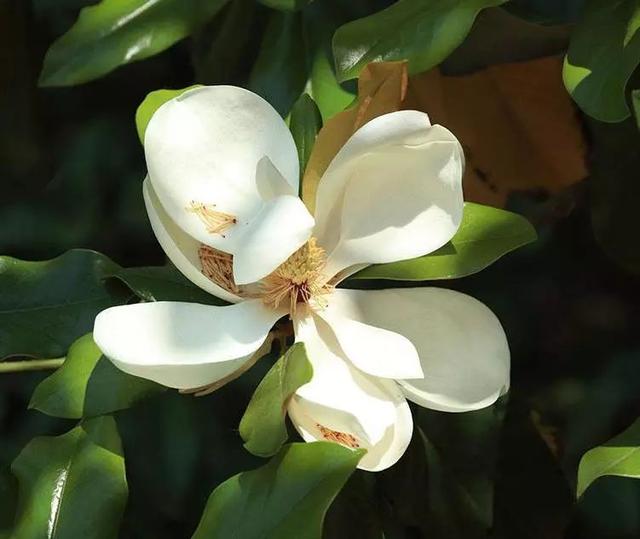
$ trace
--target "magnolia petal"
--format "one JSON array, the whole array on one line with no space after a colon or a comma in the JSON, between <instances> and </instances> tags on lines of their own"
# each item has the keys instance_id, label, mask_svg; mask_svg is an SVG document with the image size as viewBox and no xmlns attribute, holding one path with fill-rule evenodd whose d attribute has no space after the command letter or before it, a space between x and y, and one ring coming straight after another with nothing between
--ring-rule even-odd
<instances>
[{"instance_id":1,"label":"magnolia petal","mask_svg":"<svg viewBox=\"0 0 640 539\"><path fill-rule=\"evenodd\" d=\"M224 289L205 276L201 270L201 264L198 253L201 244L187 234L174 223L162 207L149 182L146 178L143 184L143 195L148 216L154 233L165 253L177 269L192 282L210 294L233 303L241 301L240 297Z\"/></svg>"},{"instance_id":2,"label":"magnolia petal","mask_svg":"<svg viewBox=\"0 0 640 539\"><path fill-rule=\"evenodd\" d=\"M384 263L413 258L434 251L452 238L461 222L463 205L462 189L463 153L458 140L442 126L429 126L427 116L415 111L403 111L382 116L368 123L349 140L343 151L353 142L357 149L346 152L347 157L338 155L323 177L318 192L317 224L315 234L319 242L328 252L327 274L334 275L344 269L358 264ZM394 124L405 121L416 129L403 131ZM372 144L366 145L361 139L372 139ZM388 139L384 135L385 129L390 132Z\"/></svg>"},{"instance_id":3,"label":"magnolia petal","mask_svg":"<svg viewBox=\"0 0 640 539\"><path fill-rule=\"evenodd\" d=\"M231 86L206 86L190 90L162 105L152 117L146 129L144 145L149 175L155 191L163 207L177 225L199 242L233 254L236 240L246 222L250 221L263 204L258 182L264 183L264 170L258 171L260 161L266 156L275 169L291 186L293 192L298 193L299 165L295 144L289 130L281 117L264 99L247 90ZM203 204L212 211L234 216L237 223L213 233L203 222L203 216L191 210L192 203Z\"/></svg>"},{"instance_id":4,"label":"magnolia petal","mask_svg":"<svg viewBox=\"0 0 640 539\"><path fill-rule=\"evenodd\" d=\"M296 196L285 195L274 198L265 204L262 209L244 230L234 254L233 272L235 282L240 285L255 282L271 273L310 238L314 224L314 220L300 198Z\"/></svg>"},{"instance_id":5,"label":"magnolia petal","mask_svg":"<svg viewBox=\"0 0 640 539\"><path fill-rule=\"evenodd\" d=\"M94 340L100 349L118 368L132 375L152 380L168 387L186 389L207 385L227 376L242 366L263 343L273 325L284 313L267 308L257 299L222 307L178 302L155 302L113 307L101 312L96 318L94 328Z\"/></svg>"},{"instance_id":6,"label":"magnolia petal","mask_svg":"<svg viewBox=\"0 0 640 539\"><path fill-rule=\"evenodd\" d=\"M277 168L273 164L267 156L264 156L258 163L256 171L256 181L258 192L264 201L268 201L276 197L286 195L297 196L298 194L294 187L285 179Z\"/></svg>"},{"instance_id":7,"label":"magnolia petal","mask_svg":"<svg viewBox=\"0 0 640 539\"><path fill-rule=\"evenodd\" d=\"M367 453L358 466L362 469L376 471L387 468L395 463L403 454L411 439L413 424L409 407L396 382L372 377L354 368L335 352L336 343L331 333L316 326L315 322L311 316L296 322L296 340L304 342L308 357L313 367L314 373L311 381L298 389L290 401L288 409L292 422L305 441L331 440L353 448L360 447L367 449Z\"/></svg>"},{"instance_id":8,"label":"magnolia petal","mask_svg":"<svg viewBox=\"0 0 640 539\"><path fill-rule=\"evenodd\" d=\"M318 316L327 323L334 335L344 356L348 359L359 369L371 375L384 378L401 379L423 378L423 372L417 350L411 341L398 333L370 325L353 319L341 312L339 308L340 304L329 301L328 307L323 310L318 311Z\"/></svg>"},{"instance_id":9,"label":"magnolia petal","mask_svg":"<svg viewBox=\"0 0 640 539\"><path fill-rule=\"evenodd\" d=\"M331 296L332 307L354 319L399 333L411 340L418 350L424 373L424 378L399 381L407 398L420 405L432 409L451 412L471 411L489 406L509 389L510 354L505 333L497 317L484 304L465 294L441 288L408 288L367 291L338 289Z\"/></svg>"}]
</instances>

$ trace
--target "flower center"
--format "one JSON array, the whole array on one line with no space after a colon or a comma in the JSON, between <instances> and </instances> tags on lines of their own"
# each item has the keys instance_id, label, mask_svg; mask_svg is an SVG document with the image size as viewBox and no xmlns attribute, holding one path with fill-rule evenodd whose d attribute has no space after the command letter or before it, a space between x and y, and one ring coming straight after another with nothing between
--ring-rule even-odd
<instances>
[{"instance_id":1,"label":"flower center","mask_svg":"<svg viewBox=\"0 0 640 539\"><path fill-rule=\"evenodd\" d=\"M260 294L264 303L274 308L278 308L283 302L288 302L291 315L296 312L296 306L300 303L309 303L313 300L314 307L321 307L326 304L326 297L331 291L333 287L327 283L323 273L326 261L326 256L324 250L318 246L315 238L311 238L308 242L291 255L287 260L261 282L261 290Z\"/></svg>"}]
</instances>

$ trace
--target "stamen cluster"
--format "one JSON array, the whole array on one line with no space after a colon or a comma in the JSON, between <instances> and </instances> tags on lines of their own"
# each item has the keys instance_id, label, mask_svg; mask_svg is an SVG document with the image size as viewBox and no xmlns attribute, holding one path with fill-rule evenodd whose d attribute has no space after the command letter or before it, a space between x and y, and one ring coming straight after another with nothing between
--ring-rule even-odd
<instances>
[{"instance_id":1,"label":"stamen cluster","mask_svg":"<svg viewBox=\"0 0 640 539\"><path fill-rule=\"evenodd\" d=\"M311 239L293 254L280 266L262 281L261 294L263 301L274 308L278 308L283 302L288 301L291 314L295 313L298 303L310 303L312 298L317 306L322 306L326 295L331 292L332 286L327 284L323 271L327 259L324 250L318 246L315 237Z\"/></svg>"}]
</instances>

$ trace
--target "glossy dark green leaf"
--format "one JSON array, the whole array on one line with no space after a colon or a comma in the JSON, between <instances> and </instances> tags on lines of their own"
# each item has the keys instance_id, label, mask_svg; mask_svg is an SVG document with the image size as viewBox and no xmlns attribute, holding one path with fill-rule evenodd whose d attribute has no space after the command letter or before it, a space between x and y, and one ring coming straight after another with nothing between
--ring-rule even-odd
<instances>
[{"instance_id":1,"label":"glossy dark green leaf","mask_svg":"<svg viewBox=\"0 0 640 539\"><path fill-rule=\"evenodd\" d=\"M266 465L255 470L241 473L229 479L216 488L211 495L193 539L226 539L232 537L247 539L280 539L285 538L320 539L324 516L329 506L357 465L364 452L360 450L356 451L328 442L290 444L286 446Z\"/></svg>"},{"instance_id":2,"label":"glossy dark green leaf","mask_svg":"<svg viewBox=\"0 0 640 539\"><path fill-rule=\"evenodd\" d=\"M347 21L371 12L371 6L355 2L344 3L337 0L330 2L323 0L314 2L306 9L302 13L304 35L307 48L307 60L310 68L309 77L305 89L314 100L318 107L324 122L353 103L356 97L356 86L354 82L349 89L345 88L338 82L335 72L331 41L336 29Z\"/></svg>"},{"instance_id":3,"label":"glossy dark green leaf","mask_svg":"<svg viewBox=\"0 0 640 539\"><path fill-rule=\"evenodd\" d=\"M300 13L272 12L260 48L260 52L251 72L248 85L250 89L264 98L283 116L287 115L303 90L307 79L307 64Z\"/></svg>"},{"instance_id":4,"label":"glossy dark green leaf","mask_svg":"<svg viewBox=\"0 0 640 539\"><path fill-rule=\"evenodd\" d=\"M313 147L317 134L322 126L322 119L318 108L314 101L308 94L304 93L296 102L291 111L289 126L297 148L300 165L300 174L303 175Z\"/></svg>"},{"instance_id":5,"label":"glossy dark green leaf","mask_svg":"<svg viewBox=\"0 0 640 539\"><path fill-rule=\"evenodd\" d=\"M103 0L97 4L83 9L73 27L53 44L46 55L39 83L44 86L65 86L79 84L101 77L119 66L157 54L190 34L209 19L225 4L227 0Z\"/></svg>"},{"instance_id":6,"label":"glossy dark green leaf","mask_svg":"<svg viewBox=\"0 0 640 539\"><path fill-rule=\"evenodd\" d=\"M630 112L625 99L625 88L631 75L640 62L640 7L637 0L621 0L610 2L591 0L581 20L572 33L570 46L565 59L563 74L565 85L575 101L585 113L598 120L606 122L619 122L629 117Z\"/></svg>"},{"instance_id":7,"label":"glossy dark green leaf","mask_svg":"<svg viewBox=\"0 0 640 539\"><path fill-rule=\"evenodd\" d=\"M81 338L72 345L63 366L39 384L33 393L29 407L52 416L76 419L106 414L131 407L142 399L165 390L165 388L153 382L126 374L115 367L108 359L103 356L93 341L91 333Z\"/></svg>"},{"instance_id":8,"label":"glossy dark green leaf","mask_svg":"<svg viewBox=\"0 0 640 539\"><path fill-rule=\"evenodd\" d=\"M640 90L634 90L632 93L632 101L634 112L635 119L639 129L640 129Z\"/></svg>"},{"instance_id":9,"label":"glossy dark green leaf","mask_svg":"<svg viewBox=\"0 0 640 539\"><path fill-rule=\"evenodd\" d=\"M19 482L18 508L13 539L55 538L114 539L118 536L118 529L128 494L123 453L115 421L108 415L84 422L62 436L36 438L27 445L13 463L12 470Z\"/></svg>"},{"instance_id":10,"label":"glossy dark green leaf","mask_svg":"<svg viewBox=\"0 0 640 539\"><path fill-rule=\"evenodd\" d=\"M527 539L562 538L573 510L574 496L556 458L532 421L531 410L518 398L511 394L501 436L496 477L494 487L494 532L490 537L497 539Z\"/></svg>"},{"instance_id":11,"label":"glossy dark green leaf","mask_svg":"<svg viewBox=\"0 0 640 539\"><path fill-rule=\"evenodd\" d=\"M425 497L428 501L429 517L425 525L429 537L460 539L485 537L493 522L493 483L495 479L500 438L505 412L505 397L491 407L462 414L453 414L421 409L413 416L423 438L427 465L426 470L427 484Z\"/></svg>"},{"instance_id":12,"label":"glossy dark green leaf","mask_svg":"<svg viewBox=\"0 0 640 539\"><path fill-rule=\"evenodd\" d=\"M264 457L274 455L288 439L288 433L285 421L287 403L289 399L298 388L311 380L313 373L312 367L307 357L303 343L296 343L283 354L269 371L258 386L241 420L239 430L241 436L245 442L245 448L253 454Z\"/></svg>"},{"instance_id":13,"label":"glossy dark green leaf","mask_svg":"<svg viewBox=\"0 0 640 539\"><path fill-rule=\"evenodd\" d=\"M381 279L414 281L459 278L481 271L507 253L536 240L537 236L534 228L524 217L504 210L472 203L465 203L462 223L453 239L443 247L428 255L405 261L370 266L355 275L350 279Z\"/></svg>"},{"instance_id":14,"label":"glossy dark green leaf","mask_svg":"<svg viewBox=\"0 0 640 539\"><path fill-rule=\"evenodd\" d=\"M82 250L72 250L57 258L48 261L29 262L7 257L0 257L0 352L0 358L13 355L23 355L37 357L63 357L71 343L92 329L95 317L102 309L126 301L121 291L115 290L105 281L105 277L121 269L105 256L92 251Z\"/></svg>"},{"instance_id":15,"label":"glossy dark green leaf","mask_svg":"<svg viewBox=\"0 0 640 539\"><path fill-rule=\"evenodd\" d=\"M636 274L640 273L640 243L637 238L637 226L636 209L640 194L640 183L637 178L640 167L640 131L632 118L624 122L610 124L593 121L589 122L590 131L593 147L591 158L590 196L591 208L591 220L596 240L605 253L621 267Z\"/></svg>"},{"instance_id":16,"label":"glossy dark green leaf","mask_svg":"<svg viewBox=\"0 0 640 539\"><path fill-rule=\"evenodd\" d=\"M285 11L294 11L303 8L314 0L257 0L261 3L271 8L280 10Z\"/></svg>"},{"instance_id":17,"label":"glossy dark green leaf","mask_svg":"<svg viewBox=\"0 0 640 539\"><path fill-rule=\"evenodd\" d=\"M124 283L141 299L145 301L179 301L217 305L226 305L226 302L206 292L192 283L172 265L158 266L123 268L113 275Z\"/></svg>"},{"instance_id":18,"label":"glossy dark green leaf","mask_svg":"<svg viewBox=\"0 0 640 539\"><path fill-rule=\"evenodd\" d=\"M0 538L6 537L10 537L10 532L15 519L17 496L17 482L8 468L1 467L0 470Z\"/></svg>"},{"instance_id":19,"label":"glossy dark green leaf","mask_svg":"<svg viewBox=\"0 0 640 539\"><path fill-rule=\"evenodd\" d=\"M362 68L370 62L381 61L408 60L410 73L418 73L429 69L440 63L463 41L470 29L477 15L482 9L502 4L507 0L432 0L428 2L421 0L400 0L388 8L367 17L346 24L336 31L333 41L333 46L338 78L344 80L357 77Z\"/></svg>"},{"instance_id":20,"label":"glossy dark green leaf","mask_svg":"<svg viewBox=\"0 0 640 539\"><path fill-rule=\"evenodd\" d=\"M197 87L200 85L193 85L186 88L173 90L163 89L150 92L139 106L136 111L135 119L138 136L141 142L144 143L144 137L147 126L153 115L163 104L189 90Z\"/></svg>"},{"instance_id":21,"label":"glossy dark green leaf","mask_svg":"<svg viewBox=\"0 0 640 539\"><path fill-rule=\"evenodd\" d=\"M593 448L584 455L580 462L578 471L577 496L580 497L593 482L604 476L614 476L640 479L640 420L636 420L633 424L622 433L600 446Z\"/></svg>"}]
</instances>

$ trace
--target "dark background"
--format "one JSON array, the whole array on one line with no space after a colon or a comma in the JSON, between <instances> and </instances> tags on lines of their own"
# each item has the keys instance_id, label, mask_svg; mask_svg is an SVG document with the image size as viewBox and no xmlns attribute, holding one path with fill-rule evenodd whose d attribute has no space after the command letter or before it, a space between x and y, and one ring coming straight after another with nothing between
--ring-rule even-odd
<instances>
[{"instance_id":1,"label":"dark background","mask_svg":"<svg viewBox=\"0 0 640 539\"><path fill-rule=\"evenodd\" d=\"M519 194L511 199L509 208L527 215L537 227L540 241L500 260L489 269L469 278L444 284L479 297L498 314L506 329L512 351L513 372L511 396L489 411L458 418L416 410L416 421L437 438L454 425L454 442L439 455L454 458L453 478L439 490L430 464L414 464L411 450L398 467L376 477L358 472L333 508L327 525L327 537L373 537L378 521L393 513L394 524L386 524L388 537L457 537L444 525L425 531L419 521L435 508L434 497L442 496L449 516L439 514L433 521L464 520L465 505L443 493L457 477L475 466L473 455L483 446L474 435L473 425L499 422L502 426L490 436L494 467L503 473L494 490L495 534L504 537L554 538L568 524L571 539L640 537L640 485L629 479L604 479L594 486L577 507L571 507L577 464L582 453L626 428L640 413L640 280L605 253L595 238L592 219L594 205L628 221L607 225L604 240L625 249L639 242L634 199L616 192L603 198L616 184L638 183L639 136L634 122L608 126L584 122L593 177L553 199L542 193ZM48 45L74 22L78 9L89 2L78 0L0 1L0 253L33 261L51 258L78 246L103 252L123 266L163 264L164 258L146 219L140 190L146 167L133 120L136 108L149 91L160 88L181 88L200 81L245 84L264 26L266 8L257 8L237 59L215 72L195 74L192 59L198 40L186 40L154 58L124 67L95 82L72 88L44 89L36 87L39 70ZM170 392L117 415L126 454L130 494L121 537L187 538L196 526L208 495L220 481L262 462L242 449L237 426L253 389L270 364L265 359L246 376L209 397L195 398ZM32 390L47 373L4 375L0 380L0 468L6 467L33 436L62 433L73 425L26 409ZM516 2L514 8L543 20L545 2ZM571 20L580 2L567 2L563 20ZM412 482L424 472L430 487Z\"/></svg>"}]
</instances>

